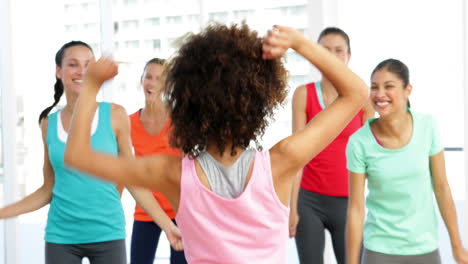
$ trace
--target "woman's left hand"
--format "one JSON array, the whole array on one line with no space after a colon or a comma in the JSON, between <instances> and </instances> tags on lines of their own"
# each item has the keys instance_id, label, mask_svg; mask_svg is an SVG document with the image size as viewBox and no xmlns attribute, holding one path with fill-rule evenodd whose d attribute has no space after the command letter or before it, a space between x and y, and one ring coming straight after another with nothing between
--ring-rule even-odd
<instances>
[{"instance_id":1,"label":"woman's left hand","mask_svg":"<svg viewBox=\"0 0 468 264\"><path fill-rule=\"evenodd\" d=\"M163 230L165 233L167 238L174 250L178 251L182 251L183 250L183 246L182 237L179 229L176 225L172 224L168 227L163 229Z\"/></svg>"}]
</instances>

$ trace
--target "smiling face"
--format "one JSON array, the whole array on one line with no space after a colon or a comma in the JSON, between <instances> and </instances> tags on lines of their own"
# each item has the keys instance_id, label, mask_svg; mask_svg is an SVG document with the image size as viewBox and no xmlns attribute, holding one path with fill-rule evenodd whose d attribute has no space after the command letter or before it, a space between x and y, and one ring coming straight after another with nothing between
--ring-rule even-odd
<instances>
[{"instance_id":1,"label":"smiling face","mask_svg":"<svg viewBox=\"0 0 468 264\"><path fill-rule=\"evenodd\" d=\"M381 118L397 113L402 113L406 112L409 96L411 93L412 88L410 84L405 86L404 82L396 74L391 72L384 68L374 72L371 78L371 87L370 98L374 108Z\"/></svg>"},{"instance_id":2,"label":"smiling face","mask_svg":"<svg viewBox=\"0 0 468 264\"><path fill-rule=\"evenodd\" d=\"M336 56L337 57L347 65L349 61L351 56L348 45L345 39L341 35L333 33L332 33L325 35L320 38L319 43L321 45Z\"/></svg>"},{"instance_id":3,"label":"smiling face","mask_svg":"<svg viewBox=\"0 0 468 264\"><path fill-rule=\"evenodd\" d=\"M163 73L164 69L163 65L154 63L149 63L146 67L142 77L141 82L143 89L146 101L153 101L156 97L161 95L162 89L162 82L161 77Z\"/></svg>"},{"instance_id":4,"label":"smiling face","mask_svg":"<svg viewBox=\"0 0 468 264\"><path fill-rule=\"evenodd\" d=\"M89 63L95 60L94 56L91 50L87 47L80 45L70 47L65 50L63 58L60 65L56 65L56 76L62 81L65 91L70 93L79 94L83 86L83 78Z\"/></svg>"}]
</instances>

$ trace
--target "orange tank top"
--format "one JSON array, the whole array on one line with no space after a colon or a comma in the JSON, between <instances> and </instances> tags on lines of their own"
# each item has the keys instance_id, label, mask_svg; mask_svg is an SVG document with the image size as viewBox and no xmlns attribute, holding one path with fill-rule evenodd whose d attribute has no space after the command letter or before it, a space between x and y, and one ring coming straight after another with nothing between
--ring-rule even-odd
<instances>
[{"instance_id":1,"label":"orange tank top","mask_svg":"<svg viewBox=\"0 0 468 264\"><path fill-rule=\"evenodd\" d=\"M181 157L181 152L169 146L168 138L168 129L170 124L170 120L168 120L160 132L156 136L151 136L144 128L140 118L140 110L130 115L131 129L131 137L136 157L154 154L161 154L172 155ZM153 191L153 195L161 207L171 219L175 219L175 214L167 198L160 193ZM140 206L136 205L135 207L134 220L139 221L152 222L153 220Z\"/></svg>"}]
</instances>

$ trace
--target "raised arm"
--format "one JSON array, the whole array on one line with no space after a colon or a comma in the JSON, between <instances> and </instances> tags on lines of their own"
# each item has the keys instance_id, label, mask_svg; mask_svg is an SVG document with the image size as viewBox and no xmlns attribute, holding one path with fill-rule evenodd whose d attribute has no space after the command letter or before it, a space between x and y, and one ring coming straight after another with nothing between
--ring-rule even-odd
<instances>
[{"instance_id":1,"label":"raised arm","mask_svg":"<svg viewBox=\"0 0 468 264\"><path fill-rule=\"evenodd\" d=\"M368 88L365 83L344 64L337 58L319 45L306 39L302 34L295 30L286 27L276 26L276 31L270 31L268 35L265 39L264 50L264 58L270 58L284 54L288 48L292 48L313 64L329 79L336 89L338 93L337 99L329 106L308 123L304 129L279 142L270 151L272 163L272 174L292 176L332 141L345 127L349 122L363 106L368 97Z\"/></svg>"},{"instance_id":2,"label":"raised arm","mask_svg":"<svg viewBox=\"0 0 468 264\"><path fill-rule=\"evenodd\" d=\"M441 215L447 228L449 234L452 247L452 252L454 257L458 264L468 264L468 252L464 249L461 241L457 219L457 215L450 189L446 176L445 161L443 150L438 153L430 157L430 165L434 188L435 195Z\"/></svg>"},{"instance_id":3,"label":"raised arm","mask_svg":"<svg viewBox=\"0 0 468 264\"><path fill-rule=\"evenodd\" d=\"M0 219L14 217L19 215L37 210L41 208L50 203L52 196L52 191L54 184L54 173L48 157L48 148L46 142L47 128L48 124L48 120L46 117L41 123L42 139L44 147L43 175L44 179L43 185L37 190L16 203L12 204L0 209Z\"/></svg>"},{"instance_id":4,"label":"raised arm","mask_svg":"<svg viewBox=\"0 0 468 264\"><path fill-rule=\"evenodd\" d=\"M298 87L294 93L292 104L292 132L295 133L304 129L307 123L306 107L306 103L307 91L306 86L302 85L303 86ZM294 178L293 183L291 194L290 207L289 230L289 236L293 238L296 234L297 226L300 220L299 215L297 210L298 196L301 181L302 177L302 170L299 171Z\"/></svg>"},{"instance_id":5,"label":"raised arm","mask_svg":"<svg viewBox=\"0 0 468 264\"><path fill-rule=\"evenodd\" d=\"M80 94L72 120L69 136L65 152L65 163L90 174L112 181L126 185L134 185L144 187L162 192L171 202L176 209L178 205L179 190L178 186L180 178L181 164L181 158L163 155L157 155L139 158L118 156L118 157L96 152L91 149L90 136L90 126L97 105L96 100L96 96L104 81L114 77L117 73L117 65L112 61L101 57L96 63L91 63L85 75L84 83L84 87Z\"/></svg>"},{"instance_id":6,"label":"raised arm","mask_svg":"<svg viewBox=\"0 0 468 264\"><path fill-rule=\"evenodd\" d=\"M349 181L349 198L347 214L346 233L346 254L347 264L360 264L360 257L363 234L364 212L364 198L365 178L365 174L361 173L356 173L350 172Z\"/></svg>"},{"instance_id":7,"label":"raised arm","mask_svg":"<svg viewBox=\"0 0 468 264\"><path fill-rule=\"evenodd\" d=\"M154 197L149 189L133 186L127 186L127 188L137 203L153 220L165 233L172 247L176 250L181 250L183 249L181 237L179 230L167 215ZM130 126L128 116L124 108L120 105L112 104L112 124L117 139L119 156L122 157L132 158L133 154L131 149Z\"/></svg>"},{"instance_id":8,"label":"raised arm","mask_svg":"<svg viewBox=\"0 0 468 264\"><path fill-rule=\"evenodd\" d=\"M375 111L369 99L368 99L365 104L363 108L363 114L362 125L366 125L364 124L370 119L374 118L375 116Z\"/></svg>"}]
</instances>

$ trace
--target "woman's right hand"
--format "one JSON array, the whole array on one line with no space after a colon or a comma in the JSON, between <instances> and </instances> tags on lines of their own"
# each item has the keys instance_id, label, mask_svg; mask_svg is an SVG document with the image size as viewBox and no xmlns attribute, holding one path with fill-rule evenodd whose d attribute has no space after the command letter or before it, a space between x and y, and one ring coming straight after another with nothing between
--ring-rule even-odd
<instances>
[{"instance_id":1,"label":"woman's right hand","mask_svg":"<svg viewBox=\"0 0 468 264\"><path fill-rule=\"evenodd\" d=\"M294 48L297 41L302 35L296 30L292 28L276 25L272 28L274 29L269 30L264 38L264 42L262 47L263 53L263 59L273 59L281 56L285 54L289 48Z\"/></svg>"},{"instance_id":2,"label":"woman's right hand","mask_svg":"<svg viewBox=\"0 0 468 264\"><path fill-rule=\"evenodd\" d=\"M183 250L183 246L181 233L179 229L175 224L171 223L172 224L163 229L170 244L174 250L178 251L182 251Z\"/></svg>"},{"instance_id":3,"label":"woman's right hand","mask_svg":"<svg viewBox=\"0 0 468 264\"><path fill-rule=\"evenodd\" d=\"M289 237L291 238L295 236L296 235L297 227L298 224L300 219L299 220L299 215L297 211L298 210L292 210L290 211L289 222Z\"/></svg>"},{"instance_id":4,"label":"woman's right hand","mask_svg":"<svg viewBox=\"0 0 468 264\"><path fill-rule=\"evenodd\" d=\"M103 83L108 80L112 78L118 74L118 67L116 63L112 60L104 57L102 57L97 61L90 64L86 71L84 81L95 85L84 85L87 87L95 87L99 90Z\"/></svg>"}]
</instances>

